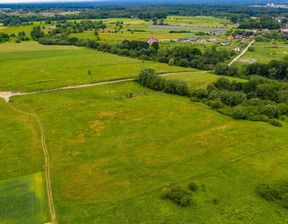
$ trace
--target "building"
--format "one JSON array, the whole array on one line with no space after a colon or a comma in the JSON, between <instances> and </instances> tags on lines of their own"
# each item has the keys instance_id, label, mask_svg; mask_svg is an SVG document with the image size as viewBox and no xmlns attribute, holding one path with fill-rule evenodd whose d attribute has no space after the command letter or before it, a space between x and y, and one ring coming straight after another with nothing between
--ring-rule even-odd
<instances>
[{"instance_id":1,"label":"building","mask_svg":"<svg viewBox=\"0 0 288 224\"><path fill-rule=\"evenodd\" d=\"M236 34L235 39L242 39L243 37L243 35L237 35Z\"/></svg>"},{"instance_id":2,"label":"building","mask_svg":"<svg viewBox=\"0 0 288 224\"><path fill-rule=\"evenodd\" d=\"M150 37L149 41L148 39L148 42L150 45L156 42L159 42L157 38L153 37Z\"/></svg>"},{"instance_id":3,"label":"building","mask_svg":"<svg viewBox=\"0 0 288 224\"><path fill-rule=\"evenodd\" d=\"M241 41L241 43L246 43L247 41L246 37L245 39L244 37Z\"/></svg>"},{"instance_id":4,"label":"building","mask_svg":"<svg viewBox=\"0 0 288 224\"><path fill-rule=\"evenodd\" d=\"M227 40L234 40L234 37L231 35L227 37Z\"/></svg>"},{"instance_id":5,"label":"building","mask_svg":"<svg viewBox=\"0 0 288 224\"><path fill-rule=\"evenodd\" d=\"M201 38L196 41L199 43L206 43L208 41L204 38Z\"/></svg>"},{"instance_id":6,"label":"building","mask_svg":"<svg viewBox=\"0 0 288 224\"><path fill-rule=\"evenodd\" d=\"M239 52L243 50L238 46L234 48L234 51Z\"/></svg>"},{"instance_id":7,"label":"building","mask_svg":"<svg viewBox=\"0 0 288 224\"><path fill-rule=\"evenodd\" d=\"M224 41L220 44L224 46L226 45L229 45L229 42L225 41Z\"/></svg>"},{"instance_id":8,"label":"building","mask_svg":"<svg viewBox=\"0 0 288 224\"><path fill-rule=\"evenodd\" d=\"M217 42L217 41L216 37L210 37L209 40L211 42Z\"/></svg>"},{"instance_id":9,"label":"building","mask_svg":"<svg viewBox=\"0 0 288 224\"><path fill-rule=\"evenodd\" d=\"M184 43L188 41L185 39L181 39L181 38L176 41L179 43Z\"/></svg>"},{"instance_id":10,"label":"building","mask_svg":"<svg viewBox=\"0 0 288 224\"><path fill-rule=\"evenodd\" d=\"M197 40L196 37L192 36L190 36L189 39L189 41L196 41Z\"/></svg>"},{"instance_id":11,"label":"building","mask_svg":"<svg viewBox=\"0 0 288 224\"><path fill-rule=\"evenodd\" d=\"M219 35L224 35L226 33L223 31L219 31Z\"/></svg>"}]
</instances>

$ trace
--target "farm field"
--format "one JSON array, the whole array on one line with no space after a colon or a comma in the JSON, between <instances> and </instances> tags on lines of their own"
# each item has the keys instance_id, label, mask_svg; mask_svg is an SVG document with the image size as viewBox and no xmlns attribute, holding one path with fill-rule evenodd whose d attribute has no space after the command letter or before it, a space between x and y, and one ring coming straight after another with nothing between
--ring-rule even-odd
<instances>
[{"instance_id":1,"label":"farm field","mask_svg":"<svg viewBox=\"0 0 288 224\"><path fill-rule=\"evenodd\" d=\"M153 68L159 73L171 72L190 71L194 69L179 67L172 67L167 64L145 61L145 62L135 59L99 52L95 50L81 48L68 46L42 46L34 42L29 43L13 44L5 44L1 45L0 53L0 87L1 91L19 91L23 92L46 89L84 83L99 82L138 76L139 71L145 68ZM87 75L90 69L92 75Z\"/></svg>"},{"instance_id":2,"label":"farm field","mask_svg":"<svg viewBox=\"0 0 288 224\"><path fill-rule=\"evenodd\" d=\"M189 86L190 87L194 89L202 88L206 88L208 85L209 84L216 81L220 76L212 73L211 72L201 71L197 71L193 72L190 72L181 74L165 76L165 78L169 79L173 78L174 80L175 78L180 80L187 81L187 82ZM224 76L227 78L231 80L232 81L234 80L238 82L245 82L246 80L234 77Z\"/></svg>"},{"instance_id":3,"label":"farm field","mask_svg":"<svg viewBox=\"0 0 288 224\"><path fill-rule=\"evenodd\" d=\"M261 122L238 121L222 115L200 104L189 102L189 98L152 91L133 82L101 86L14 97L13 104L18 108L36 112L46 128L47 140L51 161L52 186L58 219L60 223L171 223L215 223L215 219L220 223L280 223L288 218L288 211L271 202L267 202L255 194L255 187L263 183L274 183L287 180L287 144L286 137L288 133L287 123L283 122L284 127L280 128ZM198 191L192 194L193 204L185 209L170 202L159 198L160 188L172 183L187 188L187 184L193 180L199 187ZM125 99L126 93L133 93L134 97Z\"/></svg>"},{"instance_id":4,"label":"farm field","mask_svg":"<svg viewBox=\"0 0 288 224\"><path fill-rule=\"evenodd\" d=\"M0 182L0 223L4 223L15 224L19 223L28 224L33 224L46 223L48 219L47 205L44 185L44 181L41 172L30 175L1 181Z\"/></svg>"}]
</instances>

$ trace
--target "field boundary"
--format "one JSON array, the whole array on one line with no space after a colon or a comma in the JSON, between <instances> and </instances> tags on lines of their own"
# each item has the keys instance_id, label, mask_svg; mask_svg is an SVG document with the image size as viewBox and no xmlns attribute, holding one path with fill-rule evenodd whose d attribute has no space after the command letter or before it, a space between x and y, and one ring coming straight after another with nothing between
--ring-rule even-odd
<instances>
[{"instance_id":1,"label":"field boundary","mask_svg":"<svg viewBox=\"0 0 288 224\"><path fill-rule=\"evenodd\" d=\"M45 178L47 193L49 207L51 222L51 224L57 224L56 216L55 207L53 199L51 184L50 173L50 163L49 154L46 142L45 130L43 125L41 121L38 116L34 113L33 113L22 111L13 106L11 103L8 103L8 106L12 108L15 111L19 113L31 116L35 119L40 129L41 137L41 142L45 160Z\"/></svg>"}]
</instances>

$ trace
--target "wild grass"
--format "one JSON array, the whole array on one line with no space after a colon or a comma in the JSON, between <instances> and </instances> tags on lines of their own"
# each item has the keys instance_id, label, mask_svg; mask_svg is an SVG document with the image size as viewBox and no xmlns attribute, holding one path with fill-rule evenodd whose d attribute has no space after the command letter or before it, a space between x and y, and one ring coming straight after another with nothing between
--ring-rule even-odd
<instances>
[{"instance_id":1,"label":"wild grass","mask_svg":"<svg viewBox=\"0 0 288 224\"><path fill-rule=\"evenodd\" d=\"M238 121L222 115L200 104L189 102L188 98L151 91L133 82L16 97L12 100L18 108L36 111L47 131L47 141L51 159L52 186L56 205L56 209L60 223L205 223L250 223L279 223L288 218L288 211L259 197L254 191L257 184L287 179L287 122L282 129L262 122ZM168 184L175 184L186 189L191 180L199 186L199 191L192 193L193 204L185 208L180 207L171 202L160 199L159 195L161 188ZM134 98L125 98L127 93L133 93Z\"/></svg>"}]
</instances>

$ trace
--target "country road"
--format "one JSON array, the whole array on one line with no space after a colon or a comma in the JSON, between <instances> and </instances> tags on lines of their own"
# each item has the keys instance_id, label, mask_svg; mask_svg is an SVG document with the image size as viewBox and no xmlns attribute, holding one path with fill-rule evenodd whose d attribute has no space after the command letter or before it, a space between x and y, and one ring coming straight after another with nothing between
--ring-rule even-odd
<instances>
[{"instance_id":1,"label":"country road","mask_svg":"<svg viewBox=\"0 0 288 224\"><path fill-rule=\"evenodd\" d=\"M88 87L103 85L126 82L130 81L134 81L136 77L134 78L129 78L118 80L111 81L107 81L95 83L90 83L84 84L74 85L63 87L56 88L44 90L36 91L24 93L18 92L0 92L0 98L2 98L7 102L9 102L10 97L14 96L42 93L51 92L68 89L72 89ZM199 73L206 73L210 71L201 71L195 70L197 71L178 72L172 73L159 74L159 76L165 76L178 75L188 73L194 73L192 72Z\"/></svg>"},{"instance_id":2,"label":"country road","mask_svg":"<svg viewBox=\"0 0 288 224\"><path fill-rule=\"evenodd\" d=\"M227 65L230 66L235 62L242 56L246 53L249 48L255 41L256 40L252 40L244 50L235 58Z\"/></svg>"}]
</instances>

